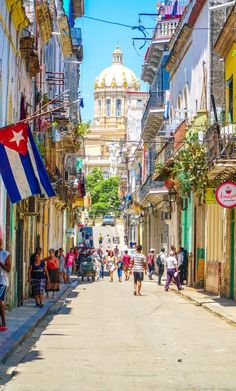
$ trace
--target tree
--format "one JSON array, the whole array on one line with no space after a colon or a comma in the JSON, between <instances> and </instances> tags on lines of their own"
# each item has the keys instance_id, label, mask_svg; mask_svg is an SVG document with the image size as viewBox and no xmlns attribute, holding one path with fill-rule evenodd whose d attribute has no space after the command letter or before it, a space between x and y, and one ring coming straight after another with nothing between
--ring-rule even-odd
<instances>
[{"instance_id":1,"label":"tree","mask_svg":"<svg viewBox=\"0 0 236 391\"><path fill-rule=\"evenodd\" d=\"M120 212L120 202L118 194L119 178L116 176L105 179L104 178L101 170L97 168L94 168L91 173L87 175L86 180L86 187L88 192L89 190L91 197L91 206L89 209L89 216L95 221L97 217L103 217L110 214L116 216L118 216Z\"/></svg>"}]
</instances>

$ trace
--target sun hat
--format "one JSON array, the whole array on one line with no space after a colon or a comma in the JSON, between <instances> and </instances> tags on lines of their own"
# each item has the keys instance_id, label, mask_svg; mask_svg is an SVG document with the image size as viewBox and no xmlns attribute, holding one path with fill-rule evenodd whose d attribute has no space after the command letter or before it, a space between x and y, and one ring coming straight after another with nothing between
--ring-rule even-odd
<instances>
[{"instance_id":1,"label":"sun hat","mask_svg":"<svg viewBox=\"0 0 236 391\"><path fill-rule=\"evenodd\" d=\"M151 248L150 251L151 252L155 251L155 249L153 248Z\"/></svg>"}]
</instances>

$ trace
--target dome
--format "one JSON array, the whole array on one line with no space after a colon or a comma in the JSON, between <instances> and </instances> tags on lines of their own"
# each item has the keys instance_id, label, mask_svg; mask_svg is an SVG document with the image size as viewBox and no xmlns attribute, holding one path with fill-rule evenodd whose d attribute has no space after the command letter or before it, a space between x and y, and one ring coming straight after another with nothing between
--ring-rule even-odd
<instances>
[{"instance_id":1,"label":"dome","mask_svg":"<svg viewBox=\"0 0 236 391\"><path fill-rule=\"evenodd\" d=\"M137 78L133 71L123 65L123 53L118 46L113 53L113 61L111 66L103 70L100 74L96 79L95 84L95 89L103 89L107 88L112 89L112 88L127 89L138 91L140 88L140 83Z\"/></svg>"}]
</instances>

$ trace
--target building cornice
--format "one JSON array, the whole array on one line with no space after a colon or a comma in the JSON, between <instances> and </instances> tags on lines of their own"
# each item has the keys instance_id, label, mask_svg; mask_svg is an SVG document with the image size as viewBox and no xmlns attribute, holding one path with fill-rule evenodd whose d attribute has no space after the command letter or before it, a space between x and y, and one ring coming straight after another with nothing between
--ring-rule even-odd
<instances>
[{"instance_id":1,"label":"building cornice","mask_svg":"<svg viewBox=\"0 0 236 391\"><path fill-rule=\"evenodd\" d=\"M170 44L171 48L170 54L165 66L168 71L171 72L173 66L176 60L184 49L186 43L198 18L201 11L207 0L196 0L196 1L191 11L189 16L187 16L188 7L187 6L186 12L183 16L179 24L183 23L185 17L187 20L180 29L178 29L176 33L173 37Z\"/></svg>"},{"instance_id":2,"label":"building cornice","mask_svg":"<svg viewBox=\"0 0 236 391\"><path fill-rule=\"evenodd\" d=\"M236 7L235 5L231 12L223 27L221 32L214 46L214 51L222 57L225 58L227 54L232 46L236 41L235 33L236 23Z\"/></svg>"},{"instance_id":3,"label":"building cornice","mask_svg":"<svg viewBox=\"0 0 236 391\"><path fill-rule=\"evenodd\" d=\"M29 20L26 15L25 10L23 6L22 1L16 0L6 0L6 4L11 14L13 23L16 28L17 32L18 30L22 30L25 28L29 25Z\"/></svg>"}]
</instances>

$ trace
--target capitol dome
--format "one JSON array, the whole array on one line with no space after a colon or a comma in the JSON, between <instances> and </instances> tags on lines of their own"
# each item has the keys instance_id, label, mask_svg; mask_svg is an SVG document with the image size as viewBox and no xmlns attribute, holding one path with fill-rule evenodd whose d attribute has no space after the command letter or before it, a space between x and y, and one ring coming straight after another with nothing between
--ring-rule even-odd
<instances>
[{"instance_id":1,"label":"capitol dome","mask_svg":"<svg viewBox=\"0 0 236 391\"><path fill-rule=\"evenodd\" d=\"M102 89L125 89L136 91L140 90L140 83L133 71L123 65L123 53L118 46L113 53L113 61L111 66L103 70L100 74L96 79L95 84L95 90Z\"/></svg>"}]
</instances>

